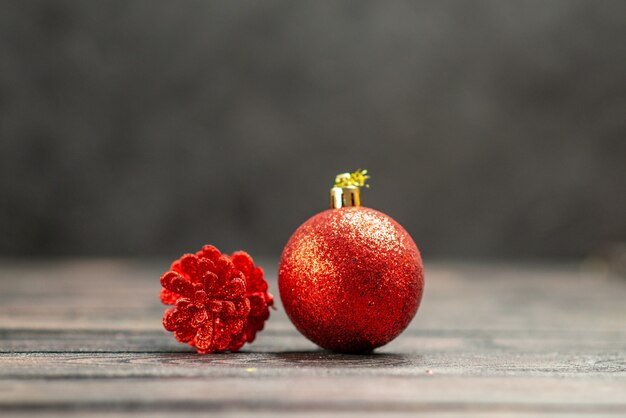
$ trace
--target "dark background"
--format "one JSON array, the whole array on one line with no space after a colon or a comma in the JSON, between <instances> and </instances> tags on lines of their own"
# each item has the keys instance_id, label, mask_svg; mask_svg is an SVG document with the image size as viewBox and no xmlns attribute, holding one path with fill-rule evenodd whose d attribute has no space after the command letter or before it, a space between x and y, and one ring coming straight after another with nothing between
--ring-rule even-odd
<instances>
[{"instance_id":1,"label":"dark background","mask_svg":"<svg viewBox=\"0 0 626 418\"><path fill-rule=\"evenodd\" d=\"M276 257L297 225L327 207L327 192L336 173L362 167L372 172L371 188L363 193L365 204L389 214L405 226L427 257L579 258L606 251L626 239L626 1L367 1L341 2L57 1L3 1L0 5L0 256L120 255L174 257L210 242L227 251L243 248L255 255Z\"/></svg>"}]
</instances>

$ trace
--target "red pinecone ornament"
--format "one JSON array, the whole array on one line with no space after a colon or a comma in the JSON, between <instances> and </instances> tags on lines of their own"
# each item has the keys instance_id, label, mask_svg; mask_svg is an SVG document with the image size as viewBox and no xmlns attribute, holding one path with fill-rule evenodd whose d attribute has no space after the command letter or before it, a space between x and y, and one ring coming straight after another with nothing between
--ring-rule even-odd
<instances>
[{"instance_id":1,"label":"red pinecone ornament","mask_svg":"<svg viewBox=\"0 0 626 418\"><path fill-rule=\"evenodd\" d=\"M186 254L172 264L171 269L161 277L161 301L165 304L175 306L165 311L163 322L165 329L174 333L177 340L195 347L198 353L205 354L229 350L233 352L237 351L247 342L251 342L255 339L256 333L262 330L265 322L269 317L269 307L273 305L273 296L267 292L268 286L262 269L254 265L252 258L244 251L236 252L230 256L223 254L213 246L207 245L195 254Z\"/></svg>"}]
</instances>

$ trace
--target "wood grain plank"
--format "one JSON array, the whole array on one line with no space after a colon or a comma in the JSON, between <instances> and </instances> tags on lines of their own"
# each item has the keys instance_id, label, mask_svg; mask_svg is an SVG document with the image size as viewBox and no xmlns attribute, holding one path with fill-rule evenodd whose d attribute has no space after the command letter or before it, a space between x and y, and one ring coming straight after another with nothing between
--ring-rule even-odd
<instances>
[{"instance_id":1,"label":"wood grain plank","mask_svg":"<svg viewBox=\"0 0 626 418\"><path fill-rule=\"evenodd\" d=\"M552 412L571 413L578 411L625 414L626 406L623 396L626 391L626 381L622 379L590 378L578 379L538 378L450 377L421 376L412 378L384 376L373 379L357 379L337 375L324 377L306 376L295 378L272 377L243 379L239 377L180 379L166 379L48 380L27 381L16 384L0 381L0 404L5 411L20 410L77 410L98 411L114 409L125 411L182 410L199 410L210 412L237 409L243 410L312 411L328 412L332 411L423 412L446 412L464 410L476 413L484 411ZM519 395L532 392L532 398ZM77 400L76 393L82 393Z\"/></svg>"},{"instance_id":2,"label":"wood grain plank","mask_svg":"<svg viewBox=\"0 0 626 418\"><path fill-rule=\"evenodd\" d=\"M184 417L201 417L212 416L240 418L244 417L265 418L285 417L316 418L355 418L386 417L402 418L420 416L434 416L438 418L456 418L463 416L490 418L566 418L590 416L594 418L614 418L624 416L619 410L608 408L606 412L596 408L582 408L578 406L570 408L563 406L556 408L545 407L539 409L533 405L523 405L513 409L503 404L497 408L492 405L488 408L475 404L460 404L448 405L444 410L440 405L436 405L437 409L429 409L429 404L422 404L410 411L387 410L382 412L358 409L354 411L336 409L332 410L309 410L301 408L296 410L278 410L270 406L265 408L258 407L247 410L234 406L230 408L223 408L218 411L198 409L194 410L188 408L184 409ZM2 417L30 417L34 415L38 417L55 418L78 417L101 418L125 417L131 415L138 418L171 418L173 414L182 415L180 411L164 408L157 410L140 410L134 409L131 413L112 407L108 407L103 410L91 409L78 409L66 408L61 412L44 409L39 409L35 412L31 411L17 410L5 411Z\"/></svg>"},{"instance_id":3,"label":"wood grain plank","mask_svg":"<svg viewBox=\"0 0 626 418\"><path fill-rule=\"evenodd\" d=\"M24 380L61 378L66 379L144 378L213 377L220 378L224 377L259 378L272 377L297 378L305 376L351 376L355 378L376 378L385 376L420 377L426 374L442 376L495 377L603 377L609 378L626 377L626 357L624 353L577 355L565 355L557 353L535 354L516 354L491 352L450 354L445 352L416 355L406 354L380 353L369 355L345 355L316 350L312 351L286 351L271 353L235 353L200 357L192 353L80 353L0 354L0 379ZM249 374L250 368L254 369L254 377Z\"/></svg>"}]
</instances>

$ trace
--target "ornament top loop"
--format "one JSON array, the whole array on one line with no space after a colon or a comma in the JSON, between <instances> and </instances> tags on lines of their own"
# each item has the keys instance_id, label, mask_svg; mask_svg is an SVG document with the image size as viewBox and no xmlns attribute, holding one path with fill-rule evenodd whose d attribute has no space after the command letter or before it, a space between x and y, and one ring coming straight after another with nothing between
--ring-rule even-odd
<instances>
[{"instance_id":1,"label":"ornament top loop","mask_svg":"<svg viewBox=\"0 0 626 418\"><path fill-rule=\"evenodd\" d=\"M333 209L338 209L344 207L352 207L361 205L360 198L360 187L368 187L370 186L364 183L371 177L367 175L367 170L362 170L360 169L352 173L343 173L336 176L334 186L330 191L330 207Z\"/></svg>"}]
</instances>

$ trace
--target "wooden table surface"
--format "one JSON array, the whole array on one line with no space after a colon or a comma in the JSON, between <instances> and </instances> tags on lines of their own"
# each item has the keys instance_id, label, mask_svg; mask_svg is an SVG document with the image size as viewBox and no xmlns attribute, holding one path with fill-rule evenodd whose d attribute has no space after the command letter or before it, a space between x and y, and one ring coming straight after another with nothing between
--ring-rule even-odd
<instances>
[{"instance_id":1,"label":"wooden table surface","mask_svg":"<svg viewBox=\"0 0 626 418\"><path fill-rule=\"evenodd\" d=\"M159 277L166 266L163 262L104 260L16 262L0 261L0 416L106 416L132 414L143 416L200 415L253 416L364 416L425 414L438 416L626 416L626 279L582 272L574 265L429 263L426 267L426 290L421 309L407 331L391 343L369 355L343 355L322 351L299 335L279 306L254 344L245 346L241 353L200 356L177 342L160 326L164 308L158 300ZM276 297L275 268L271 263L263 263Z\"/></svg>"}]
</instances>

